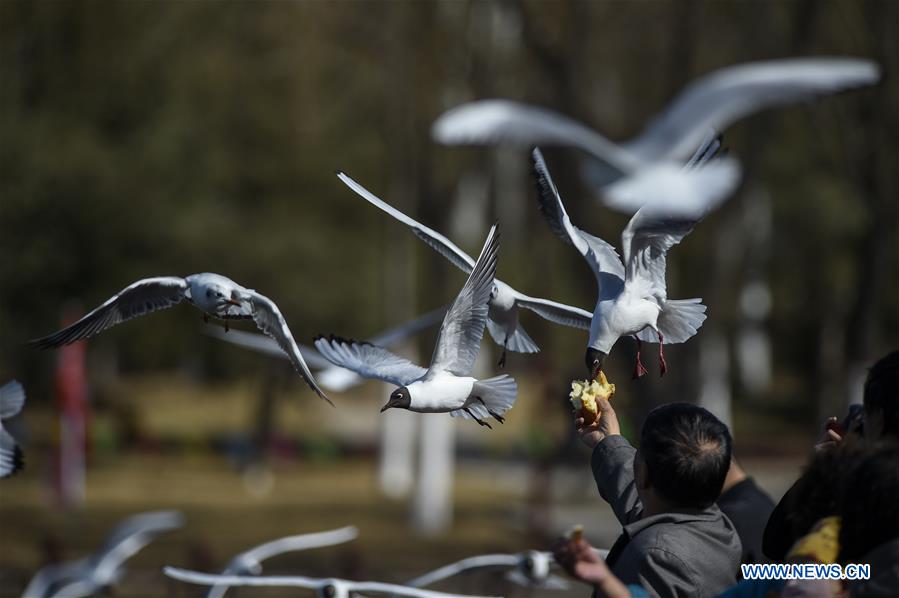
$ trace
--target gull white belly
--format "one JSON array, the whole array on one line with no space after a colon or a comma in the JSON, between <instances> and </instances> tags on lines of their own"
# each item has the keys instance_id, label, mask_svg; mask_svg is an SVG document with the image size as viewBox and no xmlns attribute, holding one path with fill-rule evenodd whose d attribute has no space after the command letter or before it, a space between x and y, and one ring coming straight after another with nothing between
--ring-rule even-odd
<instances>
[{"instance_id":1,"label":"gull white belly","mask_svg":"<svg viewBox=\"0 0 899 598\"><path fill-rule=\"evenodd\" d=\"M413 382L407 386L411 400L408 410L425 413L450 412L461 408L469 397L476 379L472 377L460 377L446 373L442 373L431 379Z\"/></svg>"}]
</instances>

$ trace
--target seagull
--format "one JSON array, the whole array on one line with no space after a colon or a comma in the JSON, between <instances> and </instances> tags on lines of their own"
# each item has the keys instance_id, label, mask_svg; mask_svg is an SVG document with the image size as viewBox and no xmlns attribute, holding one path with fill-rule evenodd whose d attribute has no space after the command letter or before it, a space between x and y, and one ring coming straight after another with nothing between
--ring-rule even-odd
<instances>
[{"instance_id":1,"label":"seagull","mask_svg":"<svg viewBox=\"0 0 899 598\"><path fill-rule=\"evenodd\" d=\"M24 404L26 396L23 386L17 380L12 380L0 387L0 478L6 478L21 470L24 466L23 454L15 439L3 428L3 420L7 420L20 412Z\"/></svg>"},{"instance_id":2,"label":"seagull","mask_svg":"<svg viewBox=\"0 0 899 598\"><path fill-rule=\"evenodd\" d=\"M75 597L92 595L115 583L121 575L124 563L162 533L182 527L184 519L180 512L172 511L159 511L140 514L127 518L115 528L100 551L90 557L59 565L52 565L42 569L34 576L23 594L23 598L41 598L46 596Z\"/></svg>"},{"instance_id":3,"label":"seagull","mask_svg":"<svg viewBox=\"0 0 899 598\"><path fill-rule=\"evenodd\" d=\"M408 587L409 586L369 581L356 581L334 578L315 578L295 576L242 576L209 574L167 566L163 570L167 576L180 581L201 585L223 584L230 586L273 587L298 587L314 590L319 598L348 598L352 595L364 594L393 595L411 598L487 598L485 597L460 595Z\"/></svg>"},{"instance_id":4,"label":"seagull","mask_svg":"<svg viewBox=\"0 0 899 598\"><path fill-rule=\"evenodd\" d=\"M362 383L364 379L356 373L333 364L320 355L313 347L300 344L298 346L304 359L311 368L317 370L316 375L319 384L326 389L337 392L343 392ZM382 332L370 338L368 342L388 348L401 342L410 336L426 329L441 321L447 310L447 306L442 306L396 327ZM242 347L282 358L288 358L275 341L261 334L241 331L224 332L221 327L212 327L209 332L212 336Z\"/></svg>"},{"instance_id":5,"label":"seagull","mask_svg":"<svg viewBox=\"0 0 899 598\"><path fill-rule=\"evenodd\" d=\"M487 318L488 302L493 287L499 243L497 223L491 228L480 255L463 287L445 316L439 332L430 366L426 369L373 344L346 340L338 337L319 337L314 344L322 355L333 363L354 371L366 378L375 378L398 385L380 412L393 407L424 413L449 413L454 417L473 419L480 425L492 428L486 420L490 416L503 424L503 414L512 408L517 396L517 385L514 379L507 375L481 380L471 377Z\"/></svg>"},{"instance_id":6,"label":"seagull","mask_svg":"<svg viewBox=\"0 0 899 598\"><path fill-rule=\"evenodd\" d=\"M261 562L274 556L288 552L304 550L341 544L355 539L358 535L358 529L352 525L324 532L297 535L280 538L260 545L239 554L232 559L221 574L227 576L232 575L261 574L262 570ZM220 598L225 595L228 586L224 584L212 585L205 598Z\"/></svg>"},{"instance_id":7,"label":"seagull","mask_svg":"<svg viewBox=\"0 0 899 598\"><path fill-rule=\"evenodd\" d=\"M594 157L588 168L589 179L601 187L603 200L612 207L631 214L642 205L629 191L630 178L636 176L652 181L662 178L675 184L670 196L673 203L694 196L702 196L705 186L703 180L710 172L679 169L709 129L723 130L740 119L768 108L811 100L817 97L874 84L880 79L880 69L876 63L865 59L820 57L785 59L749 63L728 67L703 76L689 85L634 139L618 144L582 124L551 110L507 100L495 99L475 101L452 108L440 116L432 125L432 137L438 142L449 145L515 144L531 148L538 145L574 146Z\"/></svg>"},{"instance_id":8,"label":"seagull","mask_svg":"<svg viewBox=\"0 0 899 598\"><path fill-rule=\"evenodd\" d=\"M285 319L273 301L252 289L248 289L221 275L210 273L200 273L181 278L172 276L147 278L131 284L75 323L51 335L31 341L31 345L41 349L55 348L80 340L89 338L98 333L128 320L151 312L169 308L185 300L204 312L205 322L211 317L227 321L233 319L253 319L260 330L275 341L288 356L297 372L301 374L309 386L323 399L333 406L330 400L319 387L304 360Z\"/></svg>"},{"instance_id":9,"label":"seagull","mask_svg":"<svg viewBox=\"0 0 899 598\"><path fill-rule=\"evenodd\" d=\"M528 296L497 279L490 297L487 327L494 341L504 349L498 366L504 367L507 350L524 353L538 353L539 348L522 327L518 318L518 308L526 308L546 319L557 324L588 330L590 325L591 313L585 310L545 299ZM471 257L443 235L409 217L376 196L343 172L337 172L339 179L369 202L411 228L413 233L457 267L467 273L471 272L475 262Z\"/></svg>"},{"instance_id":10,"label":"seagull","mask_svg":"<svg viewBox=\"0 0 899 598\"><path fill-rule=\"evenodd\" d=\"M684 342L695 334L705 319L706 306L701 303L701 299L671 300L667 298L666 281L666 256L669 249L680 242L703 216L715 206L711 204L696 210L690 215L671 211L662 196L640 208L632 217L622 234L623 262L610 244L575 227L571 222L539 149L534 149L532 155L539 207L554 233L567 243L573 245L587 261L597 280L598 296L591 323L585 363L592 379L597 377L605 359L620 336L633 336L638 343L634 377L640 377L647 372L639 357L642 341L659 343L659 360L661 376L668 370L662 345ZM710 149L704 159L709 159L714 152Z\"/></svg>"},{"instance_id":11,"label":"seagull","mask_svg":"<svg viewBox=\"0 0 899 598\"><path fill-rule=\"evenodd\" d=\"M551 552L529 550L515 554L492 554L469 557L439 568L408 581L406 585L414 587L425 587L454 576L474 570L509 570L506 579L524 587L536 587L544 589L563 590L570 588L568 582L564 579L551 573L551 569L557 566Z\"/></svg>"}]
</instances>

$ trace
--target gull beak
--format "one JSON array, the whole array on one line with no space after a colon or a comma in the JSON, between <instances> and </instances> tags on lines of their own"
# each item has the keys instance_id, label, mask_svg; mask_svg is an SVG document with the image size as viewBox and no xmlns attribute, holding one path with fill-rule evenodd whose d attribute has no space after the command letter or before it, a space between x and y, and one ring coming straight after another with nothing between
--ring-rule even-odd
<instances>
[{"instance_id":1,"label":"gull beak","mask_svg":"<svg viewBox=\"0 0 899 598\"><path fill-rule=\"evenodd\" d=\"M243 306L241 302L232 298L229 298L225 300L225 302L231 305L238 306L238 307Z\"/></svg>"},{"instance_id":2,"label":"gull beak","mask_svg":"<svg viewBox=\"0 0 899 598\"><path fill-rule=\"evenodd\" d=\"M380 410L381 414L382 413L393 406L389 401L388 403L383 406Z\"/></svg>"}]
</instances>

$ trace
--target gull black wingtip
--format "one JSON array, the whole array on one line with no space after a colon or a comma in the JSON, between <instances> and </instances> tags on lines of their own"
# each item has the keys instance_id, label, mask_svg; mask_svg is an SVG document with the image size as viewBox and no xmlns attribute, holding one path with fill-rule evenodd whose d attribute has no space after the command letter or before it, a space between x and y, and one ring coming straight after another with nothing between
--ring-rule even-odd
<instances>
[{"instance_id":1,"label":"gull black wingtip","mask_svg":"<svg viewBox=\"0 0 899 598\"><path fill-rule=\"evenodd\" d=\"M57 348L66 343L60 343L55 341L52 335L26 341L25 346L31 349L36 350L44 351Z\"/></svg>"}]
</instances>

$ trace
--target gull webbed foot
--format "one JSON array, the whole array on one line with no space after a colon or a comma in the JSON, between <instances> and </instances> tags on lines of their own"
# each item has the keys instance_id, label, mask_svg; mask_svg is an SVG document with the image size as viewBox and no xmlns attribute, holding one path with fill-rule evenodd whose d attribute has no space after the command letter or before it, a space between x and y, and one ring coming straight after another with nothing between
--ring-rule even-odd
<instances>
[{"instance_id":1,"label":"gull webbed foot","mask_svg":"<svg viewBox=\"0 0 899 598\"><path fill-rule=\"evenodd\" d=\"M492 429L492 427L489 423L482 420L478 418L466 407L464 410L470 416L481 426L484 426L488 428L488 429Z\"/></svg>"},{"instance_id":2,"label":"gull webbed foot","mask_svg":"<svg viewBox=\"0 0 899 598\"><path fill-rule=\"evenodd\" d=\"M502 424L506 423L505 422L505 418L502 416L489 409L484 401L479 396L475 398L482 403L492 417L498 421Z\"/></svg>"}]
</instances>

